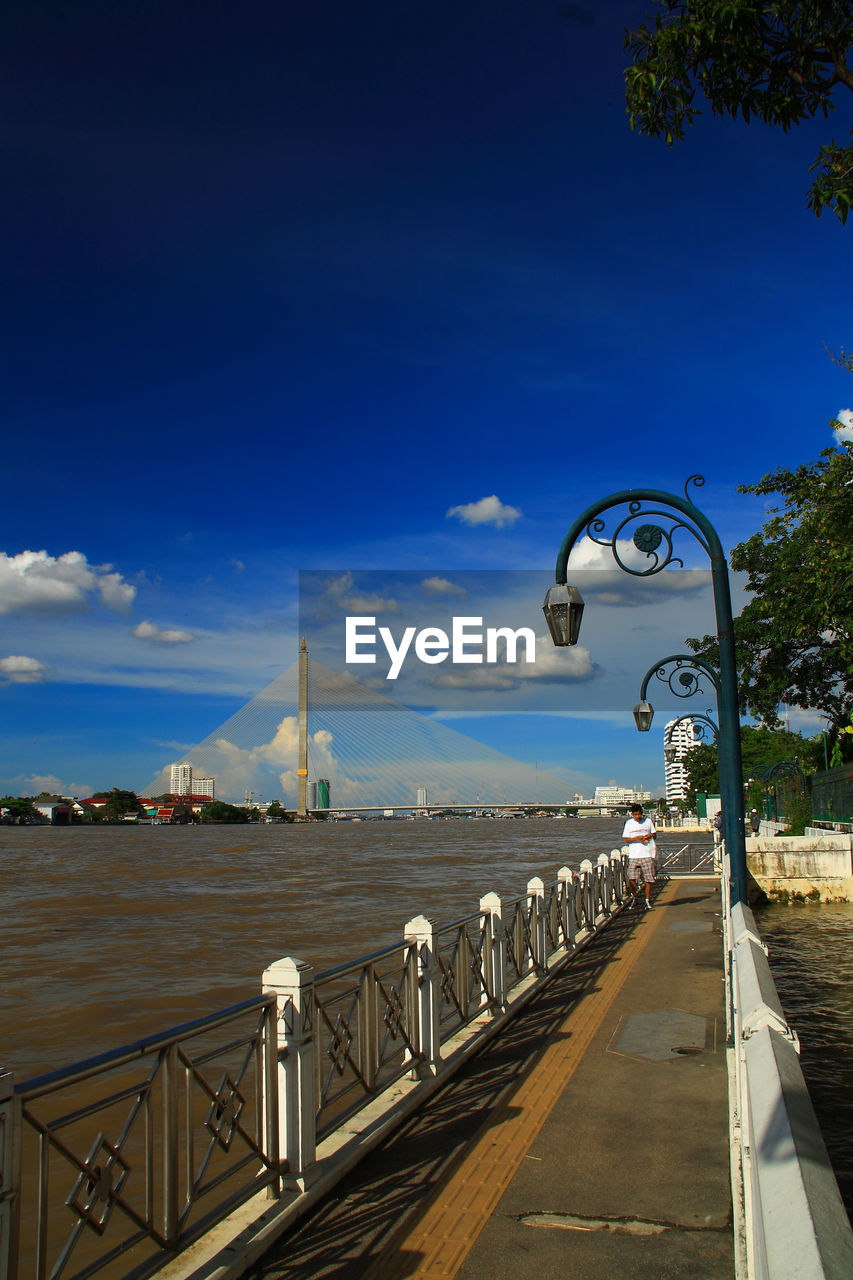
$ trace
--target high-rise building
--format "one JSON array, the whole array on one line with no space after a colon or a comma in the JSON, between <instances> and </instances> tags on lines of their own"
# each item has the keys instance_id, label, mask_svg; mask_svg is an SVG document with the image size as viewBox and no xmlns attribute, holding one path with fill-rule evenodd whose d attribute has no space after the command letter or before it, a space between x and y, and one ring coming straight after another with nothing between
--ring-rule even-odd
<instances>
[{"instance_id":1,"label":"high-rise building","mask_svg":"<svg viewBox=\"0 0 853 1280\"><path fill-rule=\"evenodd\" d=\"M652 800L652 795L641 786L630 788L621 787L614 784L604 786L596 786L594 795L593 804L619 809L626 807L632 803L646 804Z\"/></svg>"},{"instance_id":2,"label":"high-rise building","mask_svg":"<svg viewBox=\"0 0 853 1280\"><path fill-rule=\"evenodd\" d=\"M192 765L186 762L171 765L170 786L170 795L191 795L193 791Z\"/></svg>"},{"instance_id":3,"label":"high-rise building","mask_svg":"<svg viewBox=\"0 0 853 1280\"><path fill-rule=\"evenodd\" d=\"M191 783L191 794L199 797L203 796L210 799L215 799L215 777L201 777L193 776Z\"/></svg>"},{"instance_id":4,"label":"high-rise building","mask_svg":"<svg viewBox=\"0 0 853 1280\"><path fill-rule=\"evenodd\" d=\"M664 744L672 759L665 759L666 798L668 802L686 799L689 786L689 779L683 763L684 757L689 750L698 743L693 720L686 719L679 722L670 720L665 727Z\"/></svg>"},{"instance_id":5,"label":"high-rise building","mask_svg":"<svg viewBox=\"0 0 853 1280\"><path fill-rule=\"evenodd\" d=\"M418 808L425 808L427 805L427 787L419 787L417 790L417 799L416 803Z\"/></svg>"}]
</instances>

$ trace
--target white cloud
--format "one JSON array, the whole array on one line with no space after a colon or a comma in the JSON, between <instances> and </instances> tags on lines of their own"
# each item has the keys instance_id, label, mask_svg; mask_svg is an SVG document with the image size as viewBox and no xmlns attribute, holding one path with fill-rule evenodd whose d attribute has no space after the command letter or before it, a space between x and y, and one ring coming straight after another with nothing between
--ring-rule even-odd
<instances>
[{"instance_id":1,"label":"white cloud","mask_svg":"<svg viewBox=\"0 0 853 1280\"><path fill-rule=\"evenodd\" d=\"M47 670L44 664L37 660L29 657L17 655L11 655L0 659L0 680L9 683L36 683L41 682L46 678Z\"/></svg>"},{"instance_id":2,"label":"white cloud","mask_svg":"<svg viewBox=\"0 0 853 1280\"><path fill-rule=\"evenodd\" d=\"M136 588L124 581L121 575L115 572L103 574L98 580L97 584L102 603L111 610L124 614L129 613L136 595Z\"/></svg>"},{"instance_id":3,"label":"white cloud","mask_svg":"<svg viewBox=\"0 0 853 1280\"><path fill-rule=\"evenodd\" d=\"M530 682L562 684L588 680L596 673L588 649L580 645L564 648L555 648L549 636L536 637L536 661L532 663L523 662L482 665L443 670L434 680L435 685L442 688L498 691L517 689Z\"/></svg>"},{"instance_id":4,"label":"white cloud","mask_svg":"<svg viewBox=\"0 0 853 1280\"><path fill-rule=\"evenodd\" d=\"M446 514L448 518L456 517L464 523L471 525L489 524L499 528L512 524L523 515L519 509L503 504L495 494L482 498L476 502L451 507Z\"/></svg>"},{"instance_id":5,"label":"white cloud","mask_svg":"<svg viewBox=\"0 0 853 1280\"><path fill-rule=\"evenodd\" d=\"M376 593L365 595L357 595L352 573L347 572L326 582L323 595L318 603L318 608L322 609L324 601L330 602L338 609L346 613L366 615L384 613L399 613L399 604L395 599L383 597Z\"/></svg>"},{"instance_id":6,"label":"white cloud","mask_svg":"<svg viewBox=\"0 0 853 1280\"><path fill-rule=\"evenodd\" d=\"M292 804L296 800L298 784L297 764L298 742L298 718L286 715L279 723L272 739L253 748L242 748L225 738L218 738L205 748L204 767L216 777L217 794L221 796L241 797L248 790L254 791L257 797L260 787L267 799L280 787L282 795ZM335 777L336 798L341 803L358 803L359 785L341 776L341 769L331 749L333 734L321 728L309 736L309 750L312 769L317 775ZM154 784L155 793L166 776L165 770ZM196 769L193 750L185 753Z\"/></svg>"},{"instance_id":7,"label":"white cloud","mask_svg":"<svg viewBox=\"0 0 853 1280\"><path fill-rule=\"evenodd\" d=\"M55 775L41 775L31 774L20 778L21 788L20 794L35 796L44 793L70 798L87 797L92 794L92 785L85 783L81 784L77 782L66 783Z\"/></svg>"},{"instance_id":8,"label":"white cloud","mask_svg":"<svg viewBox=\"0 0 853 1280\"><path fill-rule=\"evenodd\" d=\"M179 629L160 629L154 624L148 621L142 621L133 629L133 635L138 638L164 644L182 644L191 642L196 638L193 632Z\"/></svg>"},{"instance_id":9,"label":"white cloud","mask_svg":"<svg viewBox=\"0 0 853 1280\"><path fill-rule=\"evenodd\" d=\"M90 606L92 596L98 591L103 604L111 609L126 613L135 598L136 589L125 582L121 575L111 571L111 565L92 566L81 552L72 551L55 558L43 550L35 552L26 550L12 557L0 552L0 613L58 615L86 611Z\"/></svg>"},{"instance_id":10,"label":"white cloud","mask_svg":"<svg viewBox=\"0 0 853 1280\"><path fill-rule=\"evenodd\" d=\"M454 596L465 597L467 593L466 589L443 577L433 576L422 581L421 587L428 595L441 596Z\"/></svg>"},{"instance_id":11,"label":"white cloud","mask_svg":"<svg viewBox=\"0 0 853 1280\"><path fill-rule=\"evenodd\" d=\"M844 440L853 440L853 410L847 409L843 409L838 412L836 421L841 425L835 428L835 435Z\"/></svg>"}]
</instances>

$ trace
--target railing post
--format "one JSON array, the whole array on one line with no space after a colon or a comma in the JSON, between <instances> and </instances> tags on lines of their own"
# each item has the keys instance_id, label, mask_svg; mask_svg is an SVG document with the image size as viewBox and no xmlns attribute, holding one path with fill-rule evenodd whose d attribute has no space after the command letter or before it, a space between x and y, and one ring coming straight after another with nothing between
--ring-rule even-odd
<instances>
[{"instance_id":1,"label":"railing post","mask_svg":"<svg viewBox=\"0 0 853 1280\"><path fill-rule=\"evenodd\" d=\"M18 1270L18 1238L20 1214L21 1106L14 1092L14 1076L12 1072L0 1068L0 1280L15 1280Z\"/></svg>"},{"instance_id":2,"label":"railing post","mask_svg":"<svg viewBox=\"0 0 853 1280\"><path fill-rule=\"evenodd\" d=\"M169 1249L177 1249L180 1230L180 1193L179 1108L180 1068L177 1042L171 1042L162 1053L162 1106L163 1128L162 1148L163 1192L163 1235Z\"/></svg>"},{"instance_id":3,"label":"railing post","mask_svg":"<svg viewBox=\"0 0 853 1280\"><path fill-rule=\"evenodd\" d=\"M484 969L488 990L483 993L480 1005L492 1004L496 1012L503 1012L505 1008L505 959L506 945L503 921L502 900L498 894L491 892L480 898L479 907L482 914L482 927L484 958Z\"/></svg>"},{"instance_id":4,"label":"railing post","mask_svg":"<svg viewBox=\"0 0 853 1280\"><path fill-rule=\"evenodd\" d=\"M573 895L575 873L568 866L563 866L558 870L557 877L560 888L560 905L561 931L564 945L567 951L573 950L575 946L576 922Z\"/></svg>"},{"instance_id":5,"label":"railing post","mask_svg":"<svg viewBox=\"0 0 853 1280\"><path fill-rule=\"evenodd\" d=\"M583 921L588 930L593 930L595 921L594 884L594 869L591 860L585 858L580 865L580 887L583 917Z\"/></svg>"},{"instance_id":6,"label":"railing post","mask_svg":"<svg viewBox=\"0 0 853 1280\"><path fill-rule=\"evenodd\" d=\"M530 959L527 967L541 973L546 971L546 962L544 900L544 881L539 877L534 877L527 883L527 903L530 934Z\"/></svg>"},{"instance_id":7,"label":"railing post","mask_svg":"<svg viewBox=\"0 0 853 1280\"><path fill-rule=\"evenodd\" d=\"M268 1004L263 1013L263 1027L258 1064L259 1077L263 1080L262 1092L263 1138L264 1155L271 1167L280 1169L279 1144L278 1087L277 1002ZM281 1192L280 1177L268 1187L268 1196L272 1199L278 1198Z\"/></svg>"},{"instance_id":8,"label":"railing post","mask_svg":"<svg viewBox=\"0 0 853 1280\"><path fill-rule=\"evenodd\" d=\"M435 956L435 923L420 915L406 923L404 936L407 944L415 947L417 958L416 971L417 978L416 1007L417 1013L418 1043L421 1056L415 1068L415 1075L437 1075L440 1063L440 1007L439 974Z\"/></svg>"},{"instance_id":9,"label":"railing post","mask_svg":"<svg viewBox=\"0 0 853 1280\"><path fill-rule=\"evenodd\" d=\"M614 898L617 905L621 903L625 897L626 891L625 863L620 849L613 849L610 854L611 872L614 889Z\"/></svg>"},{"instance_id":10,"label":"railing post","mask_svg":"<svg viewBox=\"0 0 853 1280\"><path fill-rule=\"evenodd\" d=\"M361 989L358 1003L359 1053L359 1060L362 1077L368 1090L372 1092L375 1086L379 1055L379 1035L375 973L373 964L366 964L362 970L360 985Z\"/></svg>"},{"instance_id":11,"label":"railing post","mask_svg":"<svg viewBox=\"0 0 853 1280\"><path fill-rule=\"evenodd\" d=\"M286 1163L284 1181L287 1186L304 1189L310 1181L311 1170L316 1158L316 1118L315 1003L313 965L292 957L286 957L276 962L264 971L262 979L264 993L275 993L278 1061L277 1079L280 1159Z\"/></svg>"},{"instance_id":12,"label":"railing post","mask_svg":"<svg viewBox=\"0 0 853 1280\"><path fill-rule=\"evenodd\" d=\"M610 859L608 854L602 852L597 858L597 877L600 887L599 899L605 915L611 914L613 902L613 887L610 875Z\"/></svg>"}]
</instances>

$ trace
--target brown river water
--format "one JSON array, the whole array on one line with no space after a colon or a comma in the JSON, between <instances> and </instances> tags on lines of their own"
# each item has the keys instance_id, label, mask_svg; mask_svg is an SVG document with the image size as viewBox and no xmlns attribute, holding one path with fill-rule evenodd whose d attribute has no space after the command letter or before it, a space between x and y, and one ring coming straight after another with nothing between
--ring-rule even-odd
<instances>
[{"instance_id":1,"label":"brown river water","mask_svg":"<svg viewBox=\"0 0 853 1280\"><path fill-rule=\"evenodd\" d=\"M608 851L618 843L623 820L591 818L310 823L300 825L88 827L0 827L0 965L0 1064L22 1079L65 1065L218 1010L260 992L263 969L287 954L312 962L319 972L401 939L407 920L422 913L444 924L476 911L480 896L493 890L508 898L522 895L531 876L554 879L559 868Z\"/></svg>"},{"instance_id":2,"label":"brown river water","mask_svg":"<svg viewBox=\"0 0 853 1280\"><path fill-rule=\"evenodd\" d=\"M286 954L310 961L319 972L401 939L406 921L422 913L444 924L476 911L480 897L491 890L514 899L534 874L551 881L561 865L576 865L620 844L622 818L360 822L234 827L0 827L0 1068L13 1069L18 1081L66 1065L238 1002L260 991L263 968ZM849 1212L853 1207L853 905L833 907L771 907L757 914L783 1004L802 1042L802 1064ZM658 843L674 849L692 836L669 833Z\"/></svg>"}]
</instances>

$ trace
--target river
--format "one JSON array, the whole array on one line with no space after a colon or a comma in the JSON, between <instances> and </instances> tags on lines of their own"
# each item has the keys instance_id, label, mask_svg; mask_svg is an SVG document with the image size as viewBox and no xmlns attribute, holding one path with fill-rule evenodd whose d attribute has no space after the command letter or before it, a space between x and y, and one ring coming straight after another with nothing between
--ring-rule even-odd
<instances>
[{"instance_id":1,"label":"river","mask_svg":"<svg viewBox=\"0 0 853 1280\"><path fill-rule=\"evenodd\" d=\"M789 1022L801 1041L801 1065L848 1213L853 1223L853 904L812 904L804 906L773 905L756 910L756 919L761 936L768 947L771 970Z\"/></svg>"},{"instance_id":2,"label":"river","mask_svg":"<svg viewBox=\"0 0 853 1280\"><path fill-rule=\"evenodd\" d=\"M262 969L284 955L298 956L323 970L400 939L407 920L420 913L445 923L476 911L480 896L493 890L507 897L520 896L533 875L553 880L559 867L595 857L620 843L621 818L350 822L234 827L0 827L0 949L4 978L0 994L0 1063L22 1079L93 1055L234 1003L260 990ZM802 1042L802 1064L849 1212L853 1215L853 905L767 908L757 914L783 1004ZM678 833L668 833L660 843L677 847Z\"/></svg>"},{"instance_id":3,"label":"river","mask_svg":"<svg viewBox=\"0 0 853 1280\"><path fill-rule=\"evenodd\" d=\"M559 867L608 851L619 842L622 820L593 818L343 822L252 826L0 827L0 882L3 903L0 940L4 979L0 995L0 1063L23 1078L81 1059L234 1003L260 991L263 968L287 954L312 962L319 972L402 938L406 921L421 913L445 923L476 911L480 897L490 891L519 897L531 876L553 879Z\"/></svg>"}]
</instances>

